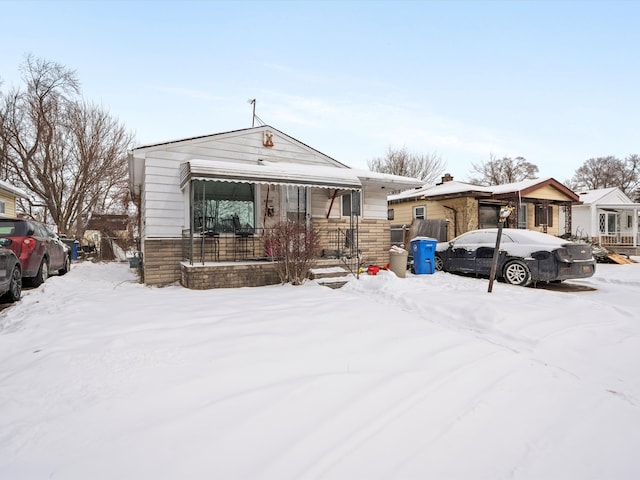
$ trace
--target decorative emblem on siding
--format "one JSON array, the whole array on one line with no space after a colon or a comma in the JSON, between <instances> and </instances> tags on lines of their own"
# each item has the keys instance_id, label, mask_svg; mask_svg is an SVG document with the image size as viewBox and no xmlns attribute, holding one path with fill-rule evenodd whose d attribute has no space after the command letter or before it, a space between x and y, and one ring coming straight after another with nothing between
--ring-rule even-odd
<instances>
[{"instance_id":1,"label":"decorative emblem on siding","mask_svg":"<svg viewBox=\"0 0 640 480\"><path fill-rule=\"evenodd\" d=\"M273 147L274 145L273 137L273 133L270 131L265 131L263 134L263 145L266 147Z\"/></svg>"}]
</instances>

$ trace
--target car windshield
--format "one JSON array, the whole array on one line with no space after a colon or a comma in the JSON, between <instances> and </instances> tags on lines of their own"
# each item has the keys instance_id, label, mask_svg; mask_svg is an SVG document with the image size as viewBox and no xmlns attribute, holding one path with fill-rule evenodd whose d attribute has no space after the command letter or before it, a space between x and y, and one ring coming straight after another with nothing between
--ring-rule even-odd
<instances>
[{"instance_id":1,"label":"car windshield","mask_svg":"<svg viewBox=\"0 0 640 480\"><path fill-rule=\"evenodd\" d=\"M22 221L18 221L7 219L0 219L0 236L26 236L26 233L28 225L27 222Z\"/></svg>"}]
</instances>

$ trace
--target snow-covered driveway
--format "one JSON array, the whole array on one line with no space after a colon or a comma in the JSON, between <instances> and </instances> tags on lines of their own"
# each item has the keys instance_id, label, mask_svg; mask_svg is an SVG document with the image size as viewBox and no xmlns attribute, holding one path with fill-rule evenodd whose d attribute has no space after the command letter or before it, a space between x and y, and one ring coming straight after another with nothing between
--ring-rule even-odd
<instances>
[{"instance_id":1,"label":"snow-covered driveway","mask_svg":"<svg viewBox=\"0 0 640 480\"><path fill-rule=\"evenodd\" d=\"M595 277L574 283L596 287L596 291L568 293L495 284L492 294L487 293L487 281L439 273L400 279L388 272L354 281L338 291L312 284L193 292L179 287L149 288L137 284L126 265L80 263L65 277L51 277L42 288L31 290L19 304L0 312L0 478L5 479L455 479L640 479L640 321L640 265L599 265Z\"/></svg>"}]
</instances>

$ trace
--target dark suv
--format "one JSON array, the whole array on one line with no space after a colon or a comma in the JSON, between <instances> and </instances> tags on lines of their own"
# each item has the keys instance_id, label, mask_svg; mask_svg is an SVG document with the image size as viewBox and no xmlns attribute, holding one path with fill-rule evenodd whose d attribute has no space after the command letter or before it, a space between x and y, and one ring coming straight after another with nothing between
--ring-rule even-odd
<instances>
[{"instance_id":1,"label":"dark suv","mask_svg":"<svg viewBox=\"0 0 640 480\"><path fill-rule=\"evenodd\" d=\"M46 280L50 272L58 272L61 276L70 270L70 257L68 253L68 247L45 225L32 220L22 219L0 218L0 238L7 238L11 242L6 246L13 251L19 259L22 266L22 278L37 287Z\"/></svg>"}]
</instances>

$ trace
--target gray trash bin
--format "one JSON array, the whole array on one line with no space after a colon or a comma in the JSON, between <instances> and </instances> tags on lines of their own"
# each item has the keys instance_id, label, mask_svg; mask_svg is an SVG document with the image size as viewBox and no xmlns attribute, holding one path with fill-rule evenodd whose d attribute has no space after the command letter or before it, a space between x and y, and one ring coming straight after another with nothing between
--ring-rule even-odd
<instances>
[{"instance_id":1,"label":"gray trash bin","mask_svg":"<svg viewBox=\"0 0 640 480\"><path fill-rule=\"evenodd\" d=\"M402 249L398 249L394 248L390 250L390 256L389 269L399 277L404 279L406 276L407 269L408 251Z\"/></svg>"}]
</instances>

